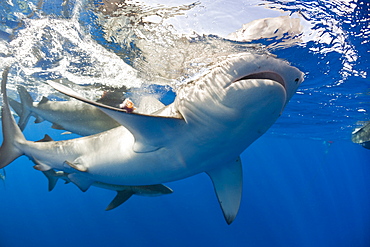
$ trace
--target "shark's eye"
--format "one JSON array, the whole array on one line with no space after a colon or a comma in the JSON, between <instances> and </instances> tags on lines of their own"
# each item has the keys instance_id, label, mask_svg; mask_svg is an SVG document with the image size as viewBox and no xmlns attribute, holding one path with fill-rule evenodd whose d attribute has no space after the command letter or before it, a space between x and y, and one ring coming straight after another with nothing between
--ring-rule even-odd
<instances>
[{"instance_id":1,"label":"shark's eye","mask_svg":"<svg viewBox=\"0 0 370 247\"><path fill-rule=\"evenodd\" d=\"M297 84L299 82L299 78L296 78L295 81Z\"/></svg>"}]
</instances>

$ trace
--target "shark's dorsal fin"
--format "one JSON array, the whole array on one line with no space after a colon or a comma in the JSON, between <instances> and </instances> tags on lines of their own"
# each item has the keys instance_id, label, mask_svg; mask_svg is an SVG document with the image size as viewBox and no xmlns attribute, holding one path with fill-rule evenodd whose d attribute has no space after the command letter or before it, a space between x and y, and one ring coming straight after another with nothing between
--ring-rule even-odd
<instances>
[{"instance_id":1,"label":"shark's dorsal fin","mask_svg":"<svg viewBox=\"0 0 370 247\"><path fill-rule=\"evenodd\" d=\"M229 163L207 172L211 179L213 183L216 194L221 207L223 211L224 217L227 223L231 224L235 218L238 212L241 200L242 192L242 167L240 157L236 159Z\"/></svg>"},{"instance_id":2,"label":"shark's dorsal fin","mask_svg":"<svg viewBox=\"0 0 370 247\"><path fill-rule=\"evenodd\" d=\"M54 140L48 135L46 133L45 136L41 139L35 142L49 142Z\"/></svg>"},{"instance_id":3,"label":"shark's dorsal fin","mask_svg":"<svg viewBox=\"0 0 370 247\"><path fill-rule=\"evenodd\" d=\"M117 191L117 195L116 196L107 207L105 210L107 210L105 211L111 210L117 207L129 199L134 193L132 190L123 190L121 191Z\"/></svg>"},{"instance_id":4,"label":"shark's dorsal fin","mask_svg":"<svg viewBox=\"0 0 370 247\"><path fill-rule=\"evenodd\" d=\"M48 102L50 100L44 96L43 96L41 100L38 104L41 105L39 104L44 104Z\"/></svg>"},{"instance_id":5,"label":"shark's dorsal fin","mask_svg":"<svg viewBox=\"0 0 370 247\"><path fill-rule=\"evenodd\" d=\"M51 128L59 130L64 130L66 129L61 126L61 125L54 123L53 123L51 127Z\"/></svg>"},{"instance_id":6,"label":"shark's dorsal fin","mask_svg":"<svg viewBox=\"0 0 370 247\"><path fill-rule=\"evenodd\" d=\"M35 118L36 118L34 122L35 123L40 123L44 121L45 120L41 117L37 115Z\"/></svg>"},{"instance_id":7,"label":"shark's dorsal fin","mask_svg":"<svg viewBox=\"0 0 370 247\"><path fill-rule=\"evenodd\" d=\"M185 124L185 121L181 118L163 117L132 113L128 113L124 110L101 104L87 99L74 92L72 89L53 81L48 81L48 84L62 93L74 98L95 106L114 119L129 130L135 136L135 143L133 149L136 152L149 152L154 151L162 147L171 140L173 135L177 135L179 131L179 127Z\"/></svg>"}]
</instances>

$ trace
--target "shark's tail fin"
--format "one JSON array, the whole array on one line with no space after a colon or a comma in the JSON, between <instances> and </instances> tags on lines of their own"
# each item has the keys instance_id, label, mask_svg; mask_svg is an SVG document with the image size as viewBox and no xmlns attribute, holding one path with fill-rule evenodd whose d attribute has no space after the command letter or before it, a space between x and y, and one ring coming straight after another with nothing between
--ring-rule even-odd
<instances>
[{"instance_id":1,"label":"shark's tail fin","mask_svg":"<svg viewBox=\"0 0 370 247\"><path fill-rule=\"evenodd\" d=\"M6 84L9 71L9 66L3 72L2 76L1 87L3 102L2 111L1 109L2 122L3 142L0 148L0 169L8 165L14 160L20 156L23 155L23 151L16 147L16 144L25 141L24 135L16 123L11 113L7 96L6 88Z\"/></svg>"},{"instance_id":2,"label":"shark's tail fin","mask_svg":"<svg viewBox=\"0 0 370 247\"><path fill-rule=\"evenodd\" d=\"M18 125L22 131L24 130L26 126L31 115L33 114L31 110L33 106L33 100L31 96L23 86L18 86L18 88L17 89L20 97L21 103L18 102L10 98L9 99L9 103L10 105L20 118L18 124Z\"/></svg>"}]
</instances>

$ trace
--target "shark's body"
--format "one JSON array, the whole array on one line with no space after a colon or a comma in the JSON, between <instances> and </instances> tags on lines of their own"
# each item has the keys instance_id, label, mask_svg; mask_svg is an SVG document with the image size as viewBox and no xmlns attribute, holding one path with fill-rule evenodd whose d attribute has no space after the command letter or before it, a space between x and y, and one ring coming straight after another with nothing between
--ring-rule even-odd
<instances>
[{"instance_id":1,"label":"shark's body","mask_svg":"<svg viewBox=\"0 0 370 247\"><path fill-rule=\"evenodd\" d=\"M5 181L6 177L6 173L5 169L2 169L2 173L0 173L0 180Z\"/></svg>"},{"instance_id":2,"label":"shark's body","mask_svg":"<svg viewBox=\"0 0 370 247\"><path fill-rule=\"evenodd\" d=\"M25 128L30 117L32 116L36 118L35 122L39 123L45 120L53 123L52 127L56 129L66 130L82 136L92 135L106 131L116 127L121 126L119 123L96 107L79 101L50 101L45 97L39 102L34 102L31 96L23 86L18 86L18 91L21 101L21 103L9 98L9 103L20 118L18 124L22 131ZM145 96L140 102L140 106L137 110L144 113L149 114L165 106L153 97ZM105 103L108 99L103 99Z\"/></svg>"},{"instance_id":3,"label":"shark's body","mask_svg":"<svg viewBox=\"0 0 370 247\"><path fill-rule=\"evenodd\" d=\"M95 134L120 126L120 124L97 108L93 106L76 101L51 101L44 97L40 102L34 102L24 87L18 87L18 91L21 99L21 103L16 102L15 100L9 99L9 103L16 112L20 118L18 123L22 131L25 127L31 115L36 118L36 124L45 120L53 123L53 128L67 130L83 136Z\"/></svg>"},{"instance_id":4,"label":"shark's body","mask_svg":"<svg viewBox=\"0 0 370 247\"><path fill-rule=\"evenodd\" d=\"M360 128L356 130L352 133L352 142L357 143L361 145L365 148L370 149L370 121L368 121Z\"/></svg>"},{"instance_id":5,"label":"shark's body","mask_svg":"<svg viewBox=\"0 0 370 247\"><path fill-rule=\"evenodd\" d=\"M116 191L117 193L116 197L112 201L107 207L106 210L110 210L115 208L123 203L127 200L133 195L146 196L153 197L172 193L172 190L166 186L159 184L155 185L141 186L132 186L118 185L108 184L100 182L96 182L91 185L93 186ZM51 170L43 171L44 175L48 178L49 184L49 191L53 190L56 184L58 179L63 179L67 184L71 182L68 177L68 173L61 171L57 171L50 169Z\"/></svg>"},{"instance_id":6,"label":"shark's body","mask_svg":"<svg viewBox=\"0 0 370 247\"><path fill-rule=\"evenodd\" d=\"M158 111L154 115L129 114L123 111L84 99L71 90L55 82L48 82L56 89L76 98L97 106L123 126L95 135L66 141L36 143L25 140L7 108L8 104L4 96L3 119L4 142L0 151L0 168L5 166L20 155L28 155L37 165L37 169L44 171L52 169L59 170L69 173L68 178L74 183L84 190L97 181L110 184L125 185L145 185L158 184L181 179L203 172L207 173L212 179L218 199L223 210L226 221L231 224L238 211L241 197L242 183L242 173L239 155L254 141L264 133L277 119L303 79L303 73L283 61L267 55L243 54L243 55L227 58L224 62L217 64L207 73L179 89L175 101L170 105ZM5 93L5 82L2 86L3 94Z\"/></svg>"}]
</instances>

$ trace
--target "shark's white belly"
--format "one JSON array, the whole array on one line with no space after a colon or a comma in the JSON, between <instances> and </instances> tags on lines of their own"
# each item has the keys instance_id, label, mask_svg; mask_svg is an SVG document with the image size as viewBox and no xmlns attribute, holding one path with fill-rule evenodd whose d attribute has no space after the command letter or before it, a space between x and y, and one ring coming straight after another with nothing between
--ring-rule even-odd
<instances>
[{"instance_id":1,"label":"shark's white belly","mask_svg":"<svg viewBox=\"0 0 370 247\"><path fill-rule=\"evenodd\" d=\"M133 135L124 127L119 127L106 132L92 136L75 139L73 141L43 142L27 142L19 145L26 155L35 161L35 163L44 167L43 169L52 169L61 170L71 173L75 172L93 180L112 184L127 185L145 185L162 183L184 178L191 176L200 172L199 165L188 164L189 158L184 156L184 152L176 149L177 145L166 147L162 147L155 151L144 153L138 153L133 151L134 139ZM77 171L69 166L67 162L85 167L87 172ZM197 154L188 150L185 155Z\"/></svg>"}]
</instances>

